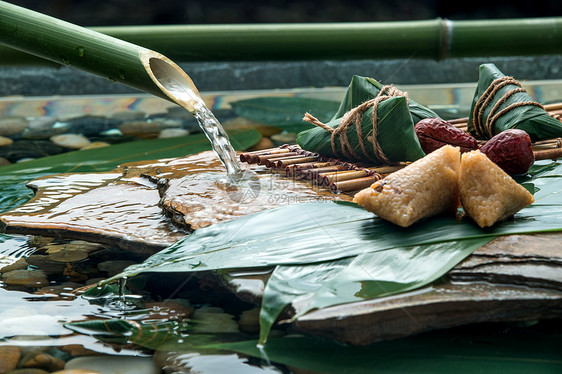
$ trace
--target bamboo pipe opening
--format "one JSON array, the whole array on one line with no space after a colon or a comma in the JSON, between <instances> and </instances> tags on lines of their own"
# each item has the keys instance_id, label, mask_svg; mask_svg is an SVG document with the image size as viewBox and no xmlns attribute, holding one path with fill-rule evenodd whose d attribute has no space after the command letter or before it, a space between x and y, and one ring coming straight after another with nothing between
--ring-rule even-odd
<instances>
[{"instance_id":1,"label":"bamboo pipe opening","mask_svg":"<svg viewBox=\"0 0 562 374\"><path fill-rule=\"evenodd\" d=\"M149 50L145 50L140 52L140 58L144 67L151 79L163 93L175 102L189 111L193 114L197 111L196 108L204 105L203 101L198 90L189 75L184 71L174 62L162 54Z\"/></svg>"}]
</instances>

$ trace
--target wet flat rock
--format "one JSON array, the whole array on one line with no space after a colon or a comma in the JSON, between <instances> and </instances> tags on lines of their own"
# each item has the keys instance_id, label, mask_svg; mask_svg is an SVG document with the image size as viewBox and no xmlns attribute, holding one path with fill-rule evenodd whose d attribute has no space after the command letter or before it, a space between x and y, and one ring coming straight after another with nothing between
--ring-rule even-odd
<instances>
[{"instance_id":1,"label":"wet flat rock","mask_svg":"<svg viewBox=\"0 0 562 374\"><path fill-rule=\"evenodd\" d=\"M143 175L158 183L161 196L160 205L178 226L195 229L264 210L294 203L300 203L321 200L340 200L351 201L351 196L343 194L337 195L324 188L317 187L310 183L288 178L283 174L275 173L263 166L253 165L244 165L242 180L231 183L227 180L225 168L212 152L204 152L197 155L170 161L158 167L145 171Z\"/></svg>"},{"instance_id":2,"label":"wet flat rock","mask_svg":"<svg viewBox=\"0 0 562 374\"><path fill-rule=\"evenodd\" d=\"M186 232L173 226L158 207L159 195L155 185L147 180L140 178L126 178L122 170L117 169L114 173L66 174L42 177L27 184L37 191L35 197L28 202L0 216L0 222L5 232L17 234L32 234L46 236L82 239L121 247L140 254L149 254L173 243L184 236Z\"/></svg>"},{"instance_id":3,"label":"wet flat rock","mask_svg":"<svg viewBox=\"0 0 562 374\"><path fill-rule=\"evenodd\" d=\"M190 157L148 161L124 164L111 172L64 174L43 177L30 182L28 186L36 191L35 197L28 202L0 216L0 225L4 232L15 234L27 234L78 239L118 246L124 249L141 254L151 254L174 243L194 229L274 207L314 199L351 199L346 195L334 195L327 191L310 188L310 184L289 180L256 166L246 171L252 185L231 186L227 182L225 171L213 152L204 152Z\"/></svg>"}]
</instances>

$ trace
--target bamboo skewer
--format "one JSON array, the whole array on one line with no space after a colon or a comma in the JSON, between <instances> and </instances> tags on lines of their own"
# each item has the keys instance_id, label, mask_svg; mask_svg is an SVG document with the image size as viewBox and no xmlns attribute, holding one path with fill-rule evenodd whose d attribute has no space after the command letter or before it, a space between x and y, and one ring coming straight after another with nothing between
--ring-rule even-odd
<instances>
[{"instance_id":1,"label":"bamboo skewer","mask_svg":"<svg viewBox=\"0 0 562 374\"><path fill-rule=\"evenodd\" d=\"M335 182L331 183L329 187L331 191L336 191L345 192L361 190L370 186L376 181L381 179L381 176L377 174L369 177L365 177L361 178L344 181Z\"/></svg>"},{"instance_id":2,"label":"bamboo skewer","mask_svg":"<svg viewBox=\"0 0 562 374\"><path fill-rule=\"evenodd\" d=\"M555 161L559 158L562 157L562 148L553 148L555 149L551 149L536 151L533 152L535 160L546 160L550 159L554 161Z\"/></svg>"},{"instance_id":3,"label":"bamboo skewer","mask_svg":"<svg viewBox=\"0 0 562 374\"><path fill-rule=\"evenodd\" d=\"M274 167L279 169L282 168L286 167L292 164L296 164L315 161L319 159L319 156L312 156L304 157L298 156L301 158L291 159L285 159L274 162Z\"/></svg>"}]
</instances>

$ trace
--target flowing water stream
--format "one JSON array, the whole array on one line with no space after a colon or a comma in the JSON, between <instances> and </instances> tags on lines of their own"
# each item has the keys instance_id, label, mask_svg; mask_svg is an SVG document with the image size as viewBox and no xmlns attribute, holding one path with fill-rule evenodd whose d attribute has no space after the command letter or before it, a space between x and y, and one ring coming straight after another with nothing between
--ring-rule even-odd
<instances>
[{"instance_id":1,"label":"flowing water stream","mask_svg":"<svg viewBox=\"0 0 562 374\"><path fill-rule=\"evenodd\" d=\"M153 75L153 78L163 91L175 102L194 115L198 122L200 127L212 145L212 148L226 168L227 174L231 180L235 181L242 176L241 168L237 160L235 151L231 144L228 136L226 132L211 110L207 107L190 78L179 67L163 58L151 57L148 59L149 73Z\"/></svg>"}]
</instances>

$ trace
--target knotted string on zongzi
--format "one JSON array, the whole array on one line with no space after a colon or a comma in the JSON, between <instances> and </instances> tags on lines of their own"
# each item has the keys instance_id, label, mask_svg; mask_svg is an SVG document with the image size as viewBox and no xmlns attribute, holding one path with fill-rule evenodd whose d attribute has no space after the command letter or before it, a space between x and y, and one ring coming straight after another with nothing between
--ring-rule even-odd
<instances>
[{"instance_id":1,"label":"knotted string on zongzi","mask_svg":"<svg viewBox=\"0 0 562 374\"><path fill-rule=\"evenodd\" d=\"M387 85L382 87L379 93L376 97L361 104L347 112L341 119L339 126L333 128L322 122L307 112L304 117L303 120L326 130L331 133L331 145L333 153L338 157L338 151L337 142L339 139L340 147L344 157L348 159L361 159L365 158L377 162L382 162L386 164L391 164L393 163L385 154L377 140L378 130L378 107L380 103L393 97L402 96L407 98L407 94L390 85ZM372 124L372 131L371 135L367 136L367 140L371 142L373 153L369 152L365 144L364 140L362 124L362 115L371 107L373 108L371 120ZM356 129L358 142L362 151L362 155L358 154L349 140L347 133L348 127L354 124Z\"/></svg>"},{"instance_id":2,"label":"knotted string on zongzi","mask_svg":"<svg viewBox=\"0 0 562 374\"><path fill-rule=\"evenodd\" d=\"M517 80L509 76L504 76L494 80L479 98L474 106L473 113L473 122L476 133L482 138L489 138L494 132L494 125L498 118L519 107L526 106L536 106L544 110L544 107L538 102L531 100L515 102L500 110L499 109L511 96L517 93L526 93L526 91ZM508 85L516 86L504 92L504 93L493 106L483 122L484 111L492 101L499 90Z\"/></svg>"}]
</instances>

